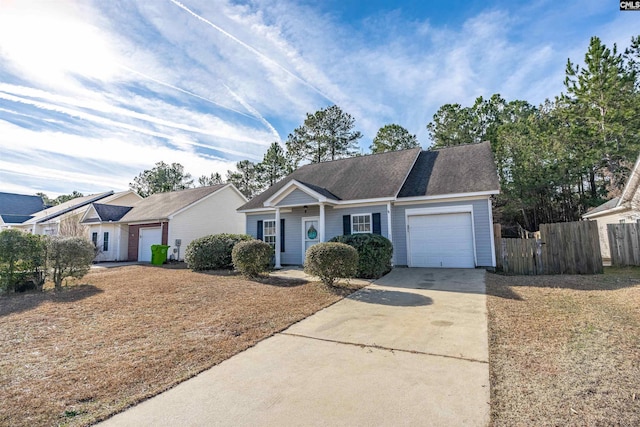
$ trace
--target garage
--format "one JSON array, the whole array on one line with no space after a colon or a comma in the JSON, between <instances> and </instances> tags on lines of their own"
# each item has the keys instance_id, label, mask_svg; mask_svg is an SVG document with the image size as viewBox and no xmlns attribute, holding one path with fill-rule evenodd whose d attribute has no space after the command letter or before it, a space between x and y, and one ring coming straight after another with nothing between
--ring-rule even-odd
<instances>
[{"instance_id":1,"label":"garage","mask_svg":"<svg viewBox=\"0 0 640 427\"><path fill-rule=\"evenodd\" d=\"M139 240L138 255L138 261L145 262L150 262L152 254L151 253L151 245L162 244L162 229L159 227L155 228L140 228Z\"/></svg>"},{"instance_id":2,"label":"garage","mask_svg":"<svg viewBox=\"0 0 640 427\"><path fill-rule=\"evenodd\" d=\"M411 267L462 268L475 268L475 262L472 213L468 212L456 212L454 213L447 213L416 215L407 216L409 265Z\"/></svg>"}]
</instances>

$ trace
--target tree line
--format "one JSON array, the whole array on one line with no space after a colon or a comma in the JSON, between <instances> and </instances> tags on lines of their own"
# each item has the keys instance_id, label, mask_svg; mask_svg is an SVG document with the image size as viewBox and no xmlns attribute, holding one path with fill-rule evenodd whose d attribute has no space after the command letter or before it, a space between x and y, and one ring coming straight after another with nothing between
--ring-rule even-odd
<instances>
[{"instance_id":1,"label":"tree line","mask_svg":"<svg viewBox=\"0 0 640 427\"><path fill-rule=\"evenodd\" d=\"M567 60L564 83L565 91L551 100L547 99L542 105L535 106L524 100L507 101L497 93L487 100L479 96L472 106L464 107L459 104L448 104L441 107L427 127L435 148L485 141L491 141L501 183L501 194L495 198L497 219L504 225L538 231L539 224L578 220L587 210L619 195L640 152L640 36L632 37L630 46L620 53L615 45L610 49L597 37L592 37L582 66Z\"/></svg>"}]
</instances>

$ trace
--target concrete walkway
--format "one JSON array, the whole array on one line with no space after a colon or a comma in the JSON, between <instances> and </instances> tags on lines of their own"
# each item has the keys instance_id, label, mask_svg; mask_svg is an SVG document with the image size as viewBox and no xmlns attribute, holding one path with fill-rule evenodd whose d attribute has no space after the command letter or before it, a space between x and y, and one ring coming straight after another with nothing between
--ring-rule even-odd
<instances>
[{"instance_id":1,"label":"concrete walkway","mask_svg":"<svg viewBox=\"0 0 640 427\"><path fill-rule=\"evenodd\" d=\"M489 419L489 378L487 328L484 270L397 269L373 284L195 377L104 422L103 426L211 426L215 425L234 426L347 426L450 425L485 426Z\"/></svg>"}]
</instances>

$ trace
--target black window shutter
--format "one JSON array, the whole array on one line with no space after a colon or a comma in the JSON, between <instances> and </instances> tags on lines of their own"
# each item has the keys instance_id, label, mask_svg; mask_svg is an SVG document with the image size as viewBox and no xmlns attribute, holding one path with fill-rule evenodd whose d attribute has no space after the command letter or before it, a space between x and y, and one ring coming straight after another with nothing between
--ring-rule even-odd
<instances>
[{"instance_id":1,"label":"black window shutter","mask_svg":"<svg viewBox=\"0 0 640 427\"><path fill-rule=\"evenodd\" d=\"M259 240L263 240L263 222L262 220L258 220L257 223L257 239Z\"/></svg>"},{"instance_id":2,"label":"black window shutter","mask_svg":"<svg viewBox=\"0 0 640 427\"><path fill-rule=\"evenodd\" d=\"M281 217L280 224L280 252L285 252L285 219Z\"/></svg>"},{"instance_id":3,"label":"black window shutter","mask_svg":"<svg viewBox=\"0 0 640 427\"><path fill-rule=\"evenodd\" d=\"M373 234L376 234L381 235L381 214L379 213L373 213L372 216L372 228Z\"/></svg>"},{"instance_id":4,"label":"black window shutter","mask_svg":"<svg viewBox=\"0 0 640 427\"><path fill-rule=\"evenodd\" d=\"M351 216L349 215L344 215L343 218L343 235L350 235L351 233Z\"/></svg>"}]
</instances>

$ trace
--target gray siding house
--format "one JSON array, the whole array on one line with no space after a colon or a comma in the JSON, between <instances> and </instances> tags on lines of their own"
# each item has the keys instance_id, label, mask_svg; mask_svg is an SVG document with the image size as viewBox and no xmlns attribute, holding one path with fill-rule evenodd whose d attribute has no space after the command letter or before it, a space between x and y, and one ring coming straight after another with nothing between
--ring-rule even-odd
<instances>
[{"instance_id":1,"label":"gray siding house","mask_svg":"<svg viewBox=\"0 0 640 427\"><path fill-rule=\"evenodd\" d=\"M397 266L457 268L496 267L495 258L491 196L500 192L496 168L489 142L424 151L419 148L350 158L302 166L291 174L237 209L246 215L246 233L269 243L274 247L276 267L303 264L306 250L314 244L326 241L337 235L357 233L376 233L387 237L394 245L393 263Z\"/></svg>"}]
</instances>

